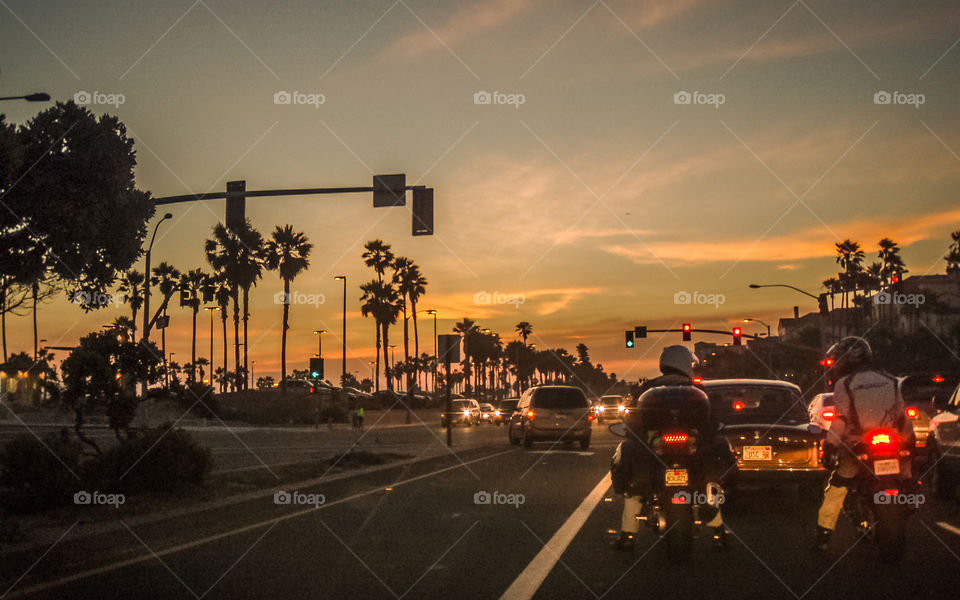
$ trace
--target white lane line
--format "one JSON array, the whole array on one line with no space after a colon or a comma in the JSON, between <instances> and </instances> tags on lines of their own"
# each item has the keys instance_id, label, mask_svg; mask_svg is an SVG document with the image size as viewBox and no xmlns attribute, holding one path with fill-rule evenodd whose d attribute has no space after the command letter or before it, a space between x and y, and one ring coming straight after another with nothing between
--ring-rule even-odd
<instances>
[{"instance_id":1,"label":"white lane line","mask_svg":"<svg viewBox=\"0 0 960 600\"><path fill-rule=\"evenodd\" d=\"M545 579L586 521L611 484L611 475L607 473L576 509L567 520L504 593L499 600L529 600L537 591Z\"/></svg>"},{"instance_id":2,"label":"white lane line","mask_svg":"<svg viewBox=\"0 0 960 600\"><path fill-rule=\"evenodd\" d=\"M76 581L114 571L128 566L163 557L212 542L305 515L320 510L373 494L385 491L384 487L377 487L344 498L270 519L237 528L164 549L153 553L149 553L80 572L54 580L40 583L17 590L8 598L16 598L30 595ZM508 453L518 451L512 449L475 459L393 483L394 488L452 470L461 468L465 465L486 460Z\"/></svg>"},{"instance_id":3,"label":"white lane line","mask_svg":"<svg viewBox=\"0 0 960 600\"><path fill-rule=\"evenodd\" d=\"M937 522L936 524L943 529L960 536L960 528L944 522Z\"/></svg>"}]
</instances>

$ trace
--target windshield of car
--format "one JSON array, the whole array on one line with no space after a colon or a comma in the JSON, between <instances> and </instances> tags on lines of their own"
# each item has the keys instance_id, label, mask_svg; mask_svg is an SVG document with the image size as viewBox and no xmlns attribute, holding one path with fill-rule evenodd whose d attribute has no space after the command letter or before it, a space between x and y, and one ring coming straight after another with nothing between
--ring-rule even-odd
<instances>
[{"instance_id":1,"label":"windshield of car","mask_svg":"<svg viewBox=\"0 0 960 600\"><path fill-rule=\"evenodd\" d=\"M791 389L769 386L724 386L707 389L715 419L724 424L779 424L794 425L808 422L808 414L798 393Z\"/></svg>"},{"instance_id":2,"label":"windshield of car","mask_svg":"<svg viewBox=\"0 0 960 600\"><path fill-rule=\"evenodd\" d=\"M537 390L534 394L532 401L536 408L545 409L565 409L588 408L588 403L584 394L579 389L571 388L545 388Z\"/></svg>"},{"instance_id":3,"label":"windshield of car","mask_svg":"<svg viewBox=\"0 0 960 600\"><path fill-rule=\"evenodd\" d=\"M455 411L461 411L470 409L474 409L472 402L468 400L453 400L452 403L452 409Z\"/></svg>"},{"instance_id":4,"label":"windshield of car","mask_svg":"<svg viewBox=\"0 0 960 600\"><path fill-rule=\"evenodd\" d=\"M607 407L619 405L622 400L621 396L603 396L601 399L601 403Z\"/></svg>"},{"instance_id":5,"label":"windshield of car","mask_svg":"<svg viewBox=\"0 0 960 600\"><path fill-rule=\"evenodd\" d=\"M520 400L506 400L501 403L500 407L501 413L511 413L515 411L518 404Z\"/></svg>"},{"instance_id":6,"label":"windshield of car","mask_svg":"<svg viewBox=\"0 0 960 600\"><path fill-rule=\"evenodd\" d=\"M479 409L483 412L490 412L494 410L492 406L488 404L481 404Z\"/></svg>"}]
</instances>

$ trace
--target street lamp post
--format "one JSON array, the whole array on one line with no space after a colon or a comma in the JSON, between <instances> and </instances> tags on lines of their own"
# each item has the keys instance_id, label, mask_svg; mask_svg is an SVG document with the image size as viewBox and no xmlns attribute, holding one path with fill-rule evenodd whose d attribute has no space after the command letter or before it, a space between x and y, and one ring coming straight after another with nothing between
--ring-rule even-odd
<instances>
[{"instance_id":1,"label":"street lamp post","mask_svg":"<svg viewBox=\"0 0 960 600\"><path fill-rule=\"evenodd\" d=\"M256 385L256 381L254 378L254 368L257 363L255 360L251 362L251 380L253 381L254 385L255 387Z\"/></svg>"},{"instance_id":2,"label":"street lamp post","mask_svg":"<svg viewBox=\"0 0 960 600\"><path fill-rule=\"evenodd\" d=\"M369 366L370 364L371 372L371 381L372 383L375 377L376 377L375 372L375 367L376 363L373 361L368 361Z\"/></svg>"},{"instance_id":3,"label":"street lamp post","mask_svg":"<svg viewBox=\"0 0 960 600\"><path fill-rule=\"evenodd\" d=\"M752 318L744 318L743 321L744 323L755 322L761 324L767 328L767 337L769 338L771 335L771 330L770 325L763 321L758 319Z\"/></svg>"},{"instance_id":4,"label":"street lamp post","mask_svg":"<svg viewBox=\"0 0 960 600\"><path fill-rule=\"evenodd\" d=\"M343 276L336 276L334 280L341 280L343 283L343 304L342 327L342 341L341 378L341 385L343 385L346 372L346 322L347 316L346 307L347 279L345 275Z\"/></svg>"},{"instance_id":5,"label":"street lamp post","mask_svg":"<svg viewBox=\"0 0 960 600\"><path fill-rule=\"evenodd\" d=\"M168 212L157 223L155 227L149 244L145 254L144 292L143 319L143 327L142 340L145 342L149 340L150 308L150 283L151 255L152 247L159 227L165 220L172 219L173 215Z\"/></svg>"},{"instance_id":6,"label":"street lamp post","mask_svg":"<svg viewBox=\"0 0 960 600\"><path fill-rule=\"evenodd\" d=\"M322 359L322 335L328 331L324 329L314 330L312 334L318 335L318 351L317 356Z\"/></svg>"}]
</instances>

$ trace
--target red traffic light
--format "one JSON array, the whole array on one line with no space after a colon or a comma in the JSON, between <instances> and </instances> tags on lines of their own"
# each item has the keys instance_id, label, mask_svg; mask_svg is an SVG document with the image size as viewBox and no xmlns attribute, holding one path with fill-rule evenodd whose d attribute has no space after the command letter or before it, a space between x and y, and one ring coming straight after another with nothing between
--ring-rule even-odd
<instances>
[{"instance_id":1,"label":"red traffic light","mask_svg":"<svg viewBox=\"0 0 960 600\"><path fill-rule=\"evenodd\" d=\"M687 333L691 331L691 324L687 323L682 324L682 328L683 332Z\"/></svg>"},{"instance_id":2,"label":"red traffic light","mask_svg":"<svg viewBox=\"0 0 960 600\"><path fill-rule=\"evenodd\" d=\"M692 328L691 324L687 323L682 323L682 337L683 341L691 341L691 336Z\"/></svg>"},{"instance_id":3,"label":"red traffic light","mask_svg":"<svg viewBox=\"0 0 960 600\"><path fill-rule=\"evenodd\" d=\"M733 331L733 335L738 337L742 335L742 329L739 327L734 327L732 331Z\"/></svg>"},{"instance_id":4,"label":"red traffic light","mask_svg":"<svg viewBox=\"0 0 960 600\"><path fill-rule=\"evenodd\" d=\"M897 275L893 275L892 277L891 275L891 283L897 283L899 282L899 278Z\"/></svg>"}]
</instances>

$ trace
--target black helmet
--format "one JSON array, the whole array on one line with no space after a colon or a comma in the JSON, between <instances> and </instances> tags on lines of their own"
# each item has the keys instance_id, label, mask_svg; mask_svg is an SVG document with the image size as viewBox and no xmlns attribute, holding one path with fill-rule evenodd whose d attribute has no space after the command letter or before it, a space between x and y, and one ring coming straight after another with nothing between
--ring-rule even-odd
<instances>
[{"instance_id":1,"label":"black helmet","mask_svg":"<svg viewBox=\"0 0 960 600\"><path fill-rule=\"evenodd\" d=\"M838 378L851 373L859 369L870 366L873 360L872 350L869 344L865 339L855 336L848 336L831 346L826 353L826 358L832 360L834 369Z\"/></svg>"}]
</instances>

